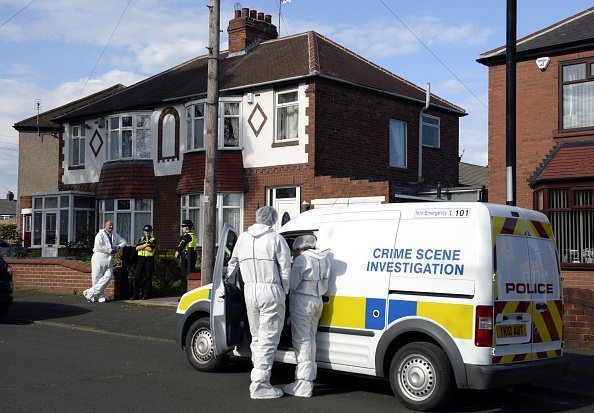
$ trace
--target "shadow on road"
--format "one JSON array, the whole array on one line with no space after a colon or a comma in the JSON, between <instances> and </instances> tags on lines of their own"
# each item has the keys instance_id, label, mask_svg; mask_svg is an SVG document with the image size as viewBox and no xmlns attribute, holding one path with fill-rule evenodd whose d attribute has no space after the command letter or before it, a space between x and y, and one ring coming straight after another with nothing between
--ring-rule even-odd
<instances>
[{"instance_id":1,"label":"shadow on road","mask_svg":"<svg viewBox=\"0 0 594 413\"><path fill-rule=\"evenodd\" d=\"M83 314L90 312L90 310L72 305L56 303L38 302L19 302L15 301L9 309L5 318L0 320L0 324L6 324L19 325L30 324L37 321L65 318Z\"/></svg>"}]
</instances>

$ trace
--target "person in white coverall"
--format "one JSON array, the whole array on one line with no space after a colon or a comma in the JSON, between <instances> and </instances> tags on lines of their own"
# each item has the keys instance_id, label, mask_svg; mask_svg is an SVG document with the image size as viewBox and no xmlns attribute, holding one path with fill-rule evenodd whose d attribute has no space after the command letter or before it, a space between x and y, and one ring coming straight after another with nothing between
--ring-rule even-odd
<instances>
[{"instance_id":1,"label":"person in white coverall","mask_svg":"<svg viewBox=\"0 0 594 413\"><path fill-rule=\"evenodd\" d=\"M127 245L126 241L121 237L117 233L113 232L113 221L107 220L104 224L104 229L99 230L94 241L93 255L91 260L92 268L92 287L84 291L83 294L88 301L92 302L96 301L101 302L105 302L104 292L112 277L113 263L113 255L122 247Z\"/></svg>"},{"instance_id":2,"label":"person in white coverall","mask_svg":"<svg viewBox=\"0 0 594 413\"><path fill-rule=\"evenodd\" d=\"M290 281L290 299L289 303L292 343L295 350L297 362L294 382L286 385L283 389L285 393L303 397L311 397L313 392L313 382L317 376L316 354L316 333L323 308L323 304L321 296L327 292L330 272L330 261L328 257L329 249L321 251L316 249L316 237L312 235L305 235L296 238L293 244L293 249L299 254L295 259L291 270Z\"/></svg>"},{"instance_id":3,"label":"person in white coverall","mask_svg":"<svg viewBox=\"0 0 594 413\"><path fill-rule=\"evenodd\" d=\"M250 397L254 399L269 399L282 397L283 391L270 385L270 378L274 357L274 353L277 348L284 323L286 294L289 290L289 279L291 264L291 253L286 241L272 228L279 215L274 208L267 206L256 210L256 223L239 236L228 264L228 275L239 265L244 284L244 293L249 325L252 337L251 348L253 368L251 372Z\"/></svg>"}]
</instances>

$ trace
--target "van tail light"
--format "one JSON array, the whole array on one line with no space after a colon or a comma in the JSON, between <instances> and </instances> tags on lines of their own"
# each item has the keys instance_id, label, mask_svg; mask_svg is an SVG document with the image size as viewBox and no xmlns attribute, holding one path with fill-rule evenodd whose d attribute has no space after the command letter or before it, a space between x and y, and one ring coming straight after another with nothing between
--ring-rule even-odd
<instances>
[{"instance_id":1,"label":"van tail light","mask_svg":"<svg viewBox=\"0 0 594 413\"><path fill-rule=\"evenodd\" d=\"M490 347L492 344L493 320L493 306L476 306L475 333L475 346L480 347Z\"/></svg>"}]
</instances>

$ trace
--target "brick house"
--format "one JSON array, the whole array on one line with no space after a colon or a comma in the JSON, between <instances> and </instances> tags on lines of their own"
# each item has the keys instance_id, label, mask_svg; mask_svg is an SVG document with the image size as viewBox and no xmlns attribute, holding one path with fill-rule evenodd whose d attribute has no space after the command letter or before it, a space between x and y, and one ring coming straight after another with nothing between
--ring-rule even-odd
<instances>
[{"instance_id":1,"label":"brick house","mask_svg":"<svg viewBox=\"0 0 594 413\"><path fill-rule=\"evenodd\" d=\"M23 237L23 242L25 249L31 247L33 222L32 207L32 194L37 193L58 193L59 171L58 159L59 155L61 125L52 121L52 119L101 99L123 89L124 85L116 85L104 90L18 122L13 126L19 133L19 148L18 177L16 217L17 226ZM51 230L51 225L56 225L55 212L46 209L46 214L51 214L47 221L50 226L50 230L42 235L49 241L43 245L53 245L57 242L52 242L55 235ZM38 230L35 235L38 239L37 245L41 245L41 221L44 220L43 213L39 213L36 217L38 224Z\"/></svg>"},{"instance_id":2,"label":"brick house","mask_svg":"<svg viewBox=\"0 0 594 413\"><path fill-rule=\"evenodd\" d=\"M272 204L279 212L279 226L305 209L339 203L376 202L395 202L398 191L436 187L438 182L446 186L457 186L458 180L459 118L466 114L463 109L435 95L430 95L430 106L425 111L425 90L393 74L313 31L279 39L270 15L247 9L237 10L228 27L229 50L220 53L219 74L220 92L217 185L217 224L228 222L240 230L252 224L258 207ZM145 224L152 223L162 248L171 250L177 245L181 219L193 219L200 245L202 238L205 149L205 108L208 56L201 56L174 67L95 102L56 117L53 121L61 125L57 178L59 193L89 194L90 203L82 203L81 210L95 206L96 221L74 219L77 211L57 215L58 231L63 222L66 239L73 240L84 230L93 229L106 219L113 219L118 233L128 240L136 240ZM32 196L32 213L44 217L45 204L58 195L51 193ZM422 132L422 180L418 179L419 124ZM42 239L47 223L35 223ZM43 249L42 241L32 246Z\"/></svg>"},{"instance_id":3,"label":"brick house","mask_svg":"<svg viewBox=\"0 0 594 413\"><path fill-rule=\"evenodd\" d=\"M577 320L580 333L568 339L577 342L594 344L594 332L592 328L594 285L594 44L594 7L517 40L517 113L516 134L517 156L517 205L541 211L549 216L554 231L563 274L567 308L579 302L578 317L571 317L572 323ZM477 61L487 66L489 73L489 183L489 200L498 203L506 203L506 175L505 136L506 128L505 87L505 46L482 54Z\"/></svg>"}]
</instances>

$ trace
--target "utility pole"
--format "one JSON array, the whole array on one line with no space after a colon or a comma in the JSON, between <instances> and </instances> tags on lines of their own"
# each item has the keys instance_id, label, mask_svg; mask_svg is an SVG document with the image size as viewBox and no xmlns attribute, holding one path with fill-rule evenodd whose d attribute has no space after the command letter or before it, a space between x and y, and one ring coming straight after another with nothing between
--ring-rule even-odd
<instances>
[{"instance_id":1,"label":"utility pole","mask_svg":"<svg viewBox=\"0 0 594 413\"><path fill-rule=\"evenodd\" d=\"M206 121L207 125L206 134L206 152L204 198L204 236L202 250L201 285L212 283L215 259L216 229L216 205L217 201L216 180L216 174L218 151L218 104L219 100L218 67L220 36L220 0L210 0L209 37L208 79L207 88Z\"/></svg>"},{"instance_id":2,"label":"utility pole","mask_svg":"<svg viewBox=\"0 0 594 413\"><path fill-rule=\"evenodd\" d=\"M506 201L507 205L515 206L517 201L516 198L516 59L516 30L517 0L507 0L506 39Z\"/></svg>"}]
</instances>

